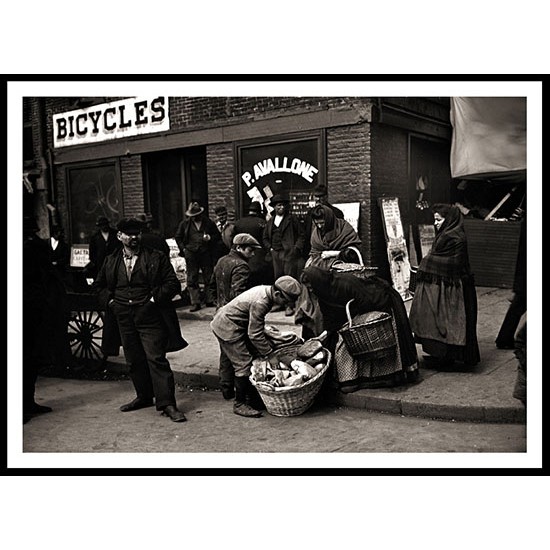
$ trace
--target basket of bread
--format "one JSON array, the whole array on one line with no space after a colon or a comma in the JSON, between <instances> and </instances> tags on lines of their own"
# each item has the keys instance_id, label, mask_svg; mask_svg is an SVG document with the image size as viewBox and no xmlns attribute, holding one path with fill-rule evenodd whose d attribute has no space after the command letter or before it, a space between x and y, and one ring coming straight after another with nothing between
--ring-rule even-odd
<instances>
[{"instance_id":1,"label":"basket of bread","mask_svg":"<svg viewBox=\"0 0 550 550\"><path fill-rule=\"evenodd\" d=\"M331 361L331 353L323 347L322 340L326 333L318 337L310 339L303 343L290 345L277 349L279 360L278 368L274 368L268 361L259 359L253 361L250 378L251 383L255 386L263 401L268 412L275 416L296 416L301 414L311 407L324 379Z\"/></svg>"}]
</instances>

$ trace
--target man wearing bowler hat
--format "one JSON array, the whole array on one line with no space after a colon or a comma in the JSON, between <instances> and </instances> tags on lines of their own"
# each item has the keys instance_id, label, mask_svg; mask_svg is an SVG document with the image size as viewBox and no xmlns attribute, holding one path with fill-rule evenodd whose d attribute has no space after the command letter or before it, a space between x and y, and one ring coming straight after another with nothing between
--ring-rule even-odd
<instances>
[{"instance_id":1,"label":"man wearing bowler hat","mask_svg":"<svg viewBox=\"0 0 550 550\"><path fill-rule=\"evenodd\" d=\"M288 197L281 195L274 195L271 199L271 204L275 209L266 225L263 235L263 243L265 248L271 256L273 266L274 278L277 279L285 274L299 279L303 266L302 252L304 245L304 229L303 224L298 217L290 213ZM294 304L288 304L284 315L289 316L294 315Z\"/></svg>"},{"instance_id":2,"label":"man wearing bowler hat","mask_svg":"<svg viewBox=\"0 0 550 550\"><path fill-rule=\"evenodd\" d=\"M221 242L221 235L216 225L204 212L204 208L196 201L192 201L185 213L185 218L179 225L176 231L175 238L180 251L180 255L186 258L187 282L191 304L191 311L198 311L201 307L201 298L199 282L199 270L202 274L205 290L205 301L207 307L213 307L215 303L213 290L210 284L213 272L214 258Z\"/></svg>"},{"instance_id":3,"label":"man wearing bowler hat","mask_svg":"<svg viewBox=\"0 0 550 550\"><path fill-rule=\"evenodd\" d=\"M168 257L160 251L142 246L140 240L142 223L136 218L125 218L119 222L117 236L122 245L122 250L114 252L106 258L94 284L98 294L100 306L108 313L112 313L116 319L127 365L138 397L119 408L123 413L155 405L156 409L175 422L186 421L184 413L178 410L176 403L174 377L165 353L182 349L188 344L181 336L178 319L172 304L172 299L180 290L180 284Z\"/></svg>"},{"instance_id":4,"label":"man wearing bowler hat","mask_svg":"<svg viewBox=\"0 0 550 550\"><path fill-rule=\"evenodd\" d=\"M294 303L301 293L301 284L291 276L282 276L272 285L258 285L242 293L218 310L210 324L211 328L219 343L221 353L226 355L234 370L235 398L233 412L238 415L248 417L261 417L258 393L249 380L253 357L263 357L276 369L279 365L278 355L264 333L266 316L275 304L283 306Z\"/></svg>"}]
</instances>

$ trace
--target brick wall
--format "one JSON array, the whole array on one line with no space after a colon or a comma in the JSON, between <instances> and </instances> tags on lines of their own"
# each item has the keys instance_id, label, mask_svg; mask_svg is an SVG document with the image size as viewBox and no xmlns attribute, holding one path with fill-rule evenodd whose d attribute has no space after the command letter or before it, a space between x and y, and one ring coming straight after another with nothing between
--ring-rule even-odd
<instances>
[{"instance_id":1,"label":"brick wall","mask_svg":"<svg viewBox=\"0 0 550 550\"><path fill-rule=\"evenodd\" d=\"M327 150L327 185L329 196L329 201L333 203L360 202L359 234L362 240L361 250L365 264L370 265L372 253L371 239L369 233L371 210L371 150L370 123L358 125L328 129L326 134Z\"/></svg>"},{"instance_id":2,"label":"brick wall","mask_svg":"<svg viewBox=\"0 0 550 550\"><path fill-rule=\"evenodd\" d=\"M233 148L232 144L217 144L206 147L206 154L209 202L209 216L214 220L214 210L217 206L224 205L228 211L228 219L231 221L235 219L235 213L236 209L235 200L235 182L234 165Z\"/></svg>"},{"instance_id":3,"label":"brick wall","mask_svg":"<svg viewBox=\"0 0 550 550\"><path fill-rule=\"evenodd\" d=\"M287 115L319 110L335 109L353 104L370 103L368 98L297 97L296 97L170 97L170 106L171 130L178 131L188 128L207 127L238 123L281 115Z\"/></svg>"},{"instance_id":4,"label":"brick wall","mask_svg":"<svg viewBox=\"0 0 550 550\"><path fill-rule=\"evenodd\" d=\"M121 214L126 217L135 216L144 212L144 193L142 175L142 169L141 156L137 155L136 156L124 157L120 157L120 164L123 207Z\"/></svg>"},{"instance_id":5,"label":"brick wall","mask_svg":"<svg viewBox=\"0 0 550 550\"><path fill-rule=\"evenodd\" d=\"M371 229L372 233L373 253L374 264L379 266L380 275L388 279L390 278L389 267L381 213L377 202L379 197L397 197L399 201L399 206L404 230L406 231L409 223L408 198L408 131L377 124L373 124L372 139L372 203L371 207L372 219Z\"/></svg>"}]
</instances>

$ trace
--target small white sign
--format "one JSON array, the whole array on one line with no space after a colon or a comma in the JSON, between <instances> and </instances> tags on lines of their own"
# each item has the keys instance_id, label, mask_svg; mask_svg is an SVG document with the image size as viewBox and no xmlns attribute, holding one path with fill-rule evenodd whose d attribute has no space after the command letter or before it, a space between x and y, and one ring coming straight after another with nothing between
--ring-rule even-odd
<instances>
[{"instance_id":1,"label":"small white sign","mask_svg":"<svg viewBox=\"0 0 550 550\"><path fill-rule=\"evenodd\" d=\"M89 262L89 244L76 244L71 246L70 267L85 267Z\"/></svg>"},{"instance_id":2,"label":"small white sign","mask_svg":"<svg viewBox=\"0 0 550 550\"><path fill-rule=\"evenodd\" d=\"M360 208L360 202L355 202L353 203L342 203L334 204L334 206L340 209L344 214L344 218L353 228L358 233L358 227Z\"/></svg>"}]
</instances>

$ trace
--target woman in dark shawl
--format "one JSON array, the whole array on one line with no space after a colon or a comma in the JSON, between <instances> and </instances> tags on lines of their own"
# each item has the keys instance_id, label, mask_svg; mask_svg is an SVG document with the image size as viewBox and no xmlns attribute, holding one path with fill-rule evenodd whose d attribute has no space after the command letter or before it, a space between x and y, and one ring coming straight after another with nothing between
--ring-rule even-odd
<instances>
[{"instance_id":1,"label":"woman in dark shawl","mask_svg":"<svg viewBox=\"0 0 550 550\"><path fill-rule=\"evenodd\" d=\"M317 297L322 315L322 329L329 333L323 345L332 352L334 357L334 379L342 392L351 392L365 387L391 386L416 380L418 376L417 353L405 306L399 293L386 281L376 276L361 279L352 274L332 272L313 266L304 269L302 280ZM338 331L347 323L346 305L351 299L350 312L354 325L361 322L364 314L374 311L388 312L392 317L397 346L394 353L381 358L357 360L351 357Z\"/></svg>"},{"instance_id":2,"label":"woman in dark shawl","mask_svg":"<svg viewBox=\"0 0 550 550\"><path fill-rule=\"evenodd\" d=\"M430 253L422 259L417 272L416 287L410 313L410 323L417 342L421 343L423 349L434 361L442 366L450 366L456 360L470 367L475 366L480 359L476 330L477 318L477 298L473 276L470 271L467 244L462 215L459 209L453 205L437 204L432 207L436 236Z\"/></svg>"},{"instance_id":3,"label":"woman in dark shawl","mask_svg":"<svg viewBox=\"0 0 550 550\"><path fill-rule=\"evenodd\" d=\"M351 225L343 219L336 218L332 210L328 207L324 205L317 205L312 211L312 217L313 225L310 242L311 246L309 257L306 265L313 265L329 269L336 259L341 259L342 253L348 250L350 247L355 248L360 247L361 241L358 235Z\"/></svg>"}]
</instances>

